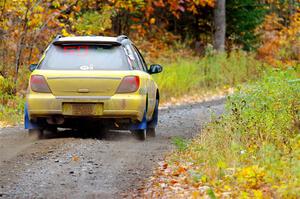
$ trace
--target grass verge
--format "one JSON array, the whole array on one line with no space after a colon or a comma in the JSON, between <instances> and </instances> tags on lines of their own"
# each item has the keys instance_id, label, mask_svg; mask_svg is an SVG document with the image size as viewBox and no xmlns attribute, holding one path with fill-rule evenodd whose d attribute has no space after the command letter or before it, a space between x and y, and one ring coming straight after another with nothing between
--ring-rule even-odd
<instances>
[{"instance_id":1,"label":"grass verge","mask_svg":"<svg viewBox=\"0 0 300 199\"><path fill-rule=\"evenodd\" d=\"M16 125L23 121L23 112L24 108L25 100L23 97L10 95L4 95L0 93L0 127L3 126Z\"/></svg>"},{"instance_id":2,"label":"grass verge","mask_svg":"<svg viewBox=\"0 0 300 199\"><path fill-rule=\"evenodd\" d=\"M240 87L233 95L228 98L226 105L226 113L219 119L209 124L198 137L189 142L176 138L173 143L178 146L178 150L166 158L165 162L161 163L145 192L146 197L190 198L201 198L206 196L210 198L299 198L300 194L300 89L300 82L295 70L284 71L276 71L268 72L259 82Z\"/></svg>"},{"instance_id":3,"label":"grass verge","mask_svg":"<svg viewBox=\"0 0 300 199\"><path fill-rule=\"evenodd\" d=\"M13 81L10 79L4 79L4 78L0 76L0 128L1 126L14 125L19 124L23 119L23 113L25 100L23 96L18 95L14 95Z\"/></svg>"},{"instance_id":4,"label":"grass verge","mask_svg":"<svg viewBox=\"0 0 300 199\"><path fill-rule=\"evenodd\" d=\"M177 60L169 62L163 61L164 71L161 73L154 76L154 77L160 89L161 97L162 102L185 95L192 95L196 93L200 95L214 90L227 89L235 86L240 83L255 79L259 76L264 67L263 63L256 60L254 54L250 54L245 52L237 51L238 52L233 52L229 55L225 54L216 54L208 55L203 58L192 57L188 59Z\"/></svg>"}]
</instances>

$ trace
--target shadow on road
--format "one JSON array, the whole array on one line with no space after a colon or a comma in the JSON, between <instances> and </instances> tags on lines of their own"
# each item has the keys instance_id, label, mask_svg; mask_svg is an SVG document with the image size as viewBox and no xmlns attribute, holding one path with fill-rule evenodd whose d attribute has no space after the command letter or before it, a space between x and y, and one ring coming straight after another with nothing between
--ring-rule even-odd
<instances>
[{"instance_id":1,"label":"shadow on road","mask_svg":"<svg viewBox=\"0 0 300 199\"><path fill-rule=\"evenodd\" d=\"M93 130L89 129L85 130L62 129L58 129L56 132L52 132L46 130L43 135L40 139L52 139L67 138L71 138L92 139L96 139L103 140L114 141L133 139L133 135L130 131L122 130L112 130L108 129L102 130L103 129L97 130Z\"/></svg>"}]
</instances>

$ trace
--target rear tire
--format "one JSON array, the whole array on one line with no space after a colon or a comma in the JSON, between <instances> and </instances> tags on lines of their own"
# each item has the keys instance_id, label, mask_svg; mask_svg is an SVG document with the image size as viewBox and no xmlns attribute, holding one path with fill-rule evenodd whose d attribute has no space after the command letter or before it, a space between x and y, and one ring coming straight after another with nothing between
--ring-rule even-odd
<instances>
[{"instance_id":1,"label":"rear tire","mask_svg":"<svg viewBox=\"0 0 300 199\"><path fill-rule=\"evenodd\" d=\"M132 132L136 139L142 141L146 140L146 136L147 138L146 133L146 129L142 129L144 130L133 130Z\"/></svg>"},{"instance_id":2,"label":"rear tire","mask_svg":"<svg viewBox=\"0 0 300 199\"><path fill-rule=\"evenodd\" d=\"M154 125L150 123L153 123L154 118L155 119L157 120L158 115L158 111L159 101L160 100L156 99L156 102L154 111L152 117L152 119L149 123L148 121L148 126L152 126L151 127L147 127L147 136L151 137L155 137L156 136L156 132L155 128L156 124Z\"/></svg>"},{"instance_id":3,"label":"rear tire","mask_svg":"<svg viewBox=\"0 0 300 199\"><path fill-rule=\"evenodd\" d=\"M155 128L147 128L147 136L151 137L155 137L156 135L156 133Z\"/></svg>"},{"instance_id":4,"label":"rear tire","mask_svg":"<svg viewBox=\"0 0 300 199\"><path fill-rule=\"evenodd\" d=\"M42 139L43 137L43 129L28 129L28 132L29 136L36 137L34 138Z\"/></svg>"}]
</instances>

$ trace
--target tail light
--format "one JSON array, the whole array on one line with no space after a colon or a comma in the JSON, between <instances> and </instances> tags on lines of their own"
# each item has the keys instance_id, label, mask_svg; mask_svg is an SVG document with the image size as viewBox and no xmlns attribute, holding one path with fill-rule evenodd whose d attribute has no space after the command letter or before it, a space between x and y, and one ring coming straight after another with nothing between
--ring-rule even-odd
<instances>
[{"instance_id":1,"label":"tail light","mask_svg":"<svg viewBox=\"0 0 300 199\"><path fill-rule=\"evenodd\" d=\"M137 76L127 76L125 77L124 77L122 81L121 82L121 83L118 88L117 93L130 93L134 92L138 90L140 85L140 78Z\"/></svg>"},{"instance_id":2,"label":"tail light","mask_svg":"<svg viewBox=\"0 0 300 199\"><path fill-rule=\"evenodd\" d=\"M32 75L30 79L30 82L31 90L35 92L42 93L51 93L51 91L44 77L45 76L39 75Z\"/></svg>"}]
</instances>

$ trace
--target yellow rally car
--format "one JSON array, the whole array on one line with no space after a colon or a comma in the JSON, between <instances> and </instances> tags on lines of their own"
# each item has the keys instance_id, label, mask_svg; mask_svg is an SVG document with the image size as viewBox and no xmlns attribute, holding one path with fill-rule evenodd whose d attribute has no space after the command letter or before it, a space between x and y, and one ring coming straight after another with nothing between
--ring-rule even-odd
<instances>
[{"instance_id":1,"label":"yellow rally car","mask_svg":"<svg viewBox=\"0 0 300 199\"><path fill-rule=\"evenodd\" d=\"M146 135L155 136L155 129L158 117L159 90L151 75L162 71L162 67L155 63L148 68L140 52L135 46L126 36L110 37L95 36L65 37L57 36L45 51L39 63L30 65L31 74L29 84L27 98L25 108L25 128L42 136L44 130L50 129L52 130L58 127L77 128L85 128L86 124L95 124L105 127L109 126L114 128L131 130L138 138L144 140Z\"/></svg>"}]
</instances>

